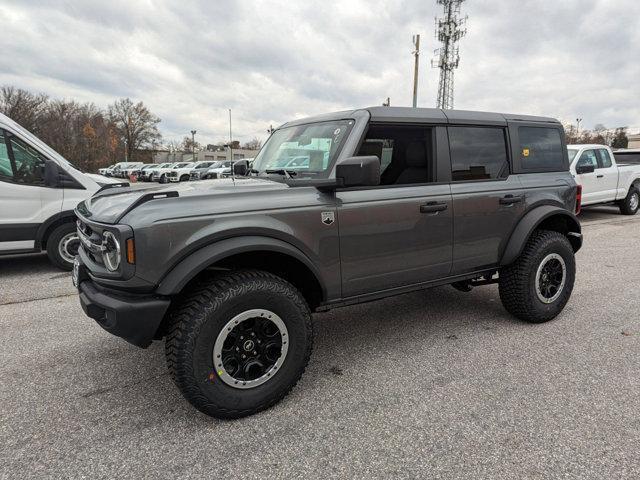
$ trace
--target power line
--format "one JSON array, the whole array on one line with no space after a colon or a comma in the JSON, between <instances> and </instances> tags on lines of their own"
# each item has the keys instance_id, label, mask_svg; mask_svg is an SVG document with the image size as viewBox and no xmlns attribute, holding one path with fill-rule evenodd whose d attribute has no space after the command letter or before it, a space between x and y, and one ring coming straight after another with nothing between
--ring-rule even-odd
<instances>
[{"instance_id":1,"label":"power line","mask_svg":"<svg viewBox=\"0 0 640 480\"><path fill-rule=\"evenodd\" d=\"M442 48L436 49L434 53L436 57L432 61L432 67L440 69L440 75L437 100L437 108L450 109L454 108L454 70L458 67L460 58L459 51L458 42L467 32L465 27L468 16L462 17L460 15L461 3L465 0L437 0L437 4L443 5L444 12L442 17L436 18L436 37L442 44Z\"/></svg>"}]
</instances>

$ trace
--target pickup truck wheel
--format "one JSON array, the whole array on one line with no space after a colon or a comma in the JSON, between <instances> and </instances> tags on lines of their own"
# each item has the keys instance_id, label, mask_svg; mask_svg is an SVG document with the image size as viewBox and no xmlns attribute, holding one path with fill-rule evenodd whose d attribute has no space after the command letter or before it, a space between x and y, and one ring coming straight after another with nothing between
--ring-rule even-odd
<instances>
[{"instance_id":1,"label":"pickup truck wheel","mask_svg":"<svg viewBox=\"0 0 640 480\"><path fill-rule=\"evenodd\" d=\"M184 175L180 177L179 181L181 182L188 181L190 177L188 176L190 175Z\"/></svg>"},{"instance_id":2,"label":"pickup truck wheel","mask_svg":"<svg viewBox=\"0 0 640 480\"><path fill-rule=\"evenodd\" d=\"M72 222L68 222L56 227L47 239L47 255L51 262L56 266L64 270L72 270L75 257L77 255L80 241L76 231L76 225Z\"/></svg>"},{"instance_id":3,"label":"pickup truck wheel","mask_svg":"<svg viewBox=\"0 0 640 480\"><path fill-rule=\"evenodd\" d=\"M312 346L312 324L310 311L300 292L285 280L267 272L248 270L227 273L204 280L192 289L170 313L170 322L165 345L167 364L174 381L187 400L202 413L219 418L237 418L253 414L270 407L287 395L302 375L310 358Z\"/></svg>"},{"instance_id":4,"label":"pickup truck wheel","mask_svg":"<svg viewBox=\"0 0 640 480\"><path fill-rule=\"evenodd\" d=\"M566 237L558 232L541 230L535 232L528 241L521 255L513 264L503 268L500 272L499 283L499 292L501 300L506 310L521 320L534 323L541 323L555 318L563 309L571 294L575 279L575 262L574 253L570 243Z\"/></svg>"},{"instance_id":5,"label":"pickup truck wheel","mask_svg":"<svg viewBox=\"0 0 640 480\"><path fill-rule=\"evenodd\" d=\"M165 174L162 174L160 178L159 183L163 184L167 183L167 179Z\"/></svg>"},{"instance_id":6,"label":"pickup truck wheel","mask_svg":"<svg viewBox=\"0 0 640 480\"><path fill-rule=\"evenodd\" d=\"M635 187L631 187L625 199L620 202L619 207L622 214L627 215L635 215L637 212L640 205L640 192Z\"/></svg>"}]
</instances>

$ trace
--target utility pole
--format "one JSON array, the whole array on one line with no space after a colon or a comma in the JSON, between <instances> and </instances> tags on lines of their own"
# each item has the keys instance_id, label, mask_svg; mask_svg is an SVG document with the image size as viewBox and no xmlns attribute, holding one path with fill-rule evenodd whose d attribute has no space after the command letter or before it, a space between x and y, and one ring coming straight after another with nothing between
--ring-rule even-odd
<instances>
[{"instance_id":1,"label":"utility pole","mask_svg":"<svg viewBox=\"0 0 640 480\"><path fill-rule=\"evenodd\" d=\"M233 161L233 156L232 135L232 122L231 109L228 109L229 115L229 142L230 160ZM232 167L232 174L233 172L233 165Z\"/></svg>"},{"instance_id":2,"label":"utility pole","mask_svg":"<svg viewBox=\"0 0 640 480\"><path fill-rule=\"evenodd\" d=\"M128 162L128 142L126 138L124 139L125 151L125 162Z\"/></svg>"},{"instance_id":3,"label":"utility pole","mask_svg":"<svg viewBox=\"0 0 640 480\"><path fill-rule=\"evenodd\" d=\"M420 43L420 35L418 34L413 36L413 42L415 50L412 52L415 58L414 71L413 99L413 107L416 108L417 106L418 79L419 71L419 65Z\"/></svg>"},{"instance_id":4,"label":"utility pole","mask_svg":"<svg viewBox=\"0 0 640 480\"><path fill-rule=\"evenodd\" d=\"M271 124L267 130L267 133L271 136L275 130Z\"/></svg>"},{"instance_id":5,"label":"utility pole","mask_svg":"<svg viewBox=\"0 0 640 480\"><path fill-rule=\"evenodd\" d=\"M195 130L191 130L192 138L192 161L194 162L196 161L195 152L195 134L198 132Z\"/></svg>"},{"instance_id":6,"label":"utility pole","mask_svg":"<svg viewBox=\"0 0 640 480\"><path fill-rule=\"evenodd\" d=\"M458 67L460 58L459 51L458 42L467 32L465 28L467 17L461 17L460 14L461 3L466 0L437 0L438 4L443 5L444 11L443 16L436 19L436 37L443 46L435 51L436 58L432 60L432 67L440 69L440 75L437 100L437 108L446 109L452 109L454 106L454 70Z\"/></svg>"},{"instance_id":7,"label":"utility pole","mask_svg":"<svg viewBox=\"0 0 640 480\"><path fill-rule=\"evenodd\" d=\"M390 97L387 97L386 101L382 103L382 107L383 106L389 107L390 105Z\"/></svg>"}]
</instances>

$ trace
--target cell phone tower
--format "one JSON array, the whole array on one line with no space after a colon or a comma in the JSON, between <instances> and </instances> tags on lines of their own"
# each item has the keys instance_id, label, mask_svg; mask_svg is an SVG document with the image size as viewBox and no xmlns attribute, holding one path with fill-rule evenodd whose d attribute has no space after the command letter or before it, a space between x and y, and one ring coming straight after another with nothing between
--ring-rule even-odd
<instances>
[{"instance_id":1,"label":"cell phone tower","mask_svg":"<svg viewBox=\"0 0 640 480\"><path fill-rule=\"evenodd\" d=\"M437 100L437 108L446 109L454 109L454 70L458 67L460 59L458 42L467 32L466 27L467 16L461 17L460 13L461 5L464 0L437 0L437 4L443 5L444 11L443 16L435 19L436 29L436 37L443 46L434 51L435 58L432 61L432 68L440 68L440 75Z\"/></svg>"}]
</instances>

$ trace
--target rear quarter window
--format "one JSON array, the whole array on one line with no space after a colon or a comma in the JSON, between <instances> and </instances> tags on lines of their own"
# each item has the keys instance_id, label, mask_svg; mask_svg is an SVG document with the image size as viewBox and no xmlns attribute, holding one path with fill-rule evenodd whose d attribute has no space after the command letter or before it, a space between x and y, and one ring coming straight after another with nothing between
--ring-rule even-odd
<instances>
[{"instance_id":1,"label":"rear quarter window","mask_svg":"<svg viewBox=\"0 0 640 480\"><path fill-rule=\"evenodd\" d=\"M518 128L520 163L522 169L532 171L561 171L566 169L564 162L563 147L559 129L554 128L522 126Z\"/></svg>"}]
</instances>

